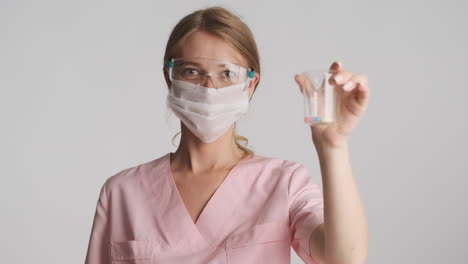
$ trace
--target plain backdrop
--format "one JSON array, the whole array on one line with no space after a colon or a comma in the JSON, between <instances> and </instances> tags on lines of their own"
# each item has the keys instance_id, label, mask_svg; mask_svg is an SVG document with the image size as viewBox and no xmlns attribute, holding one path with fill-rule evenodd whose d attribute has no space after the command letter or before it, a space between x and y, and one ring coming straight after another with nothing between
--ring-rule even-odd
<instances>
[{"instance_id":1,"label":"plain backdrop","mask_svg":"<svg viewBox=\"0 0 468 264\"><path fill-rule=\"evenodd\" d=\"M0 143L1 176L0 189L0 242L2 263L83 263L100 188L107 178L122 170L154 159L176 149L170 140L179 130L179 121L173 114L168 117L165 102L167 88L161 71L164 48L173 26L184 16L197 9L219 4L236 13L249 25L255 36L261 55L262 79L252 100L249 114L238 122L239 133L249 139L249 147L261 155L300 162L310 169L313 180L323 188L319 166L309 127L303 124L302 96L292 76L307 69L328 68L333 61L341 60L345 69L368 75L371 93L368 110L350 137L350 148L353 171L368 217L370 241L368 263L463 263L468 259L467 196L468 159L467 116L468 5L463 1L150 1L126 1L0 0ZM303 263L293 252L292 263Z\"/></svg>"}]
</instances>

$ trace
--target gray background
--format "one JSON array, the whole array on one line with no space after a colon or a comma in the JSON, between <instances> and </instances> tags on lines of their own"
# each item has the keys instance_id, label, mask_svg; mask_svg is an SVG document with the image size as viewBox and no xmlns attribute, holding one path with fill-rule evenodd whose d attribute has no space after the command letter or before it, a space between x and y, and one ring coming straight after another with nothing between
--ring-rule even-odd
<instances>
[{"instance_id":1,"label":"gray background","mask_svg":"<svg viewBox=\"0 0 468 264\"><path fill-rule=\"evenodd\" d=\"M167 89L161 70L161 61L169 33L178 20L195 9L221 4L241 16L251 28L258 42L263 70L261 82L253 98L250 113L239 122L239 132L249 139L251 148L261 155L302 162L310 169L314 181L323 187L315 150L308 127L302 123L302 98L292 76L307 69L328 67L334 60L341 60L345 69L368 74L371 93L369 108L350 138L353 172L365 205L369 224L370 240L368 263L463 263L468 257L467 198L465 190L468 176L467 105L466 64L468 60L467 4L460 1L230 1L61 1L0 1L0 153L2 174L0 185L1 216L0 239L3 263L83 263L99 191L105 179L124 169L157 158L177 148L171 143L172 136L179 131L179 122L173 114L168 118L164 102ZM301 263L300 259L293 253L293 263Z\"/></svg>"}]
</instances>

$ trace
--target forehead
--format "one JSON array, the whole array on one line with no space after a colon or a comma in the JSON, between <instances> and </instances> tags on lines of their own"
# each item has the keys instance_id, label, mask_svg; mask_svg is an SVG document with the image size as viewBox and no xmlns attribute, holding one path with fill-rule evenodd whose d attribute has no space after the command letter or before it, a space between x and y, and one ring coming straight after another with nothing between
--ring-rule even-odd
<instances>
[{"instance_id":1,"label":"forehead","mask_svg":"<svg viewBox=\"0 0 468 264\"><path fill-rule=\"evenodd\" d=\"M196 31L191 34L180 43L179 46L178 57L187 58L199 57L206 58L215 59L229 62L246 67L248 66L246 60L232 47L226 41L221 38L205 32L200 31Z\"/></svg>"}]
</instances>

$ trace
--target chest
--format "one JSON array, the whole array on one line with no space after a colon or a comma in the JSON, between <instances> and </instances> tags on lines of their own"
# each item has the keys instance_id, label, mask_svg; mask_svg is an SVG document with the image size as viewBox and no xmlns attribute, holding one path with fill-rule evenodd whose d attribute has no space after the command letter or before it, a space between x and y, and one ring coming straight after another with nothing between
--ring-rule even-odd
<instances>
[{"instance_id":1,"label":"chest","mask_svg":"<svg viewBox=\"0 0 468 264\"><path fill-rule=\"evenodd\" d=\"M212 173L208 175L204 175L192 177L188 177L180 172L173 172L174 181L176 185L178 193L184 204L194 223L196 223L203 210L224 180L229 172L227 171L222 171L218 172Z\"/></svg>"}]
</instances>

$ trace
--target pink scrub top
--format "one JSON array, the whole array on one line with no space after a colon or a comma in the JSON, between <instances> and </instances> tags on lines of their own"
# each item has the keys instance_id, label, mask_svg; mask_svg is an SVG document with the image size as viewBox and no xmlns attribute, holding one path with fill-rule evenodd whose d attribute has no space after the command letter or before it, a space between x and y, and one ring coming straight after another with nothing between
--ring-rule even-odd
<instances>
[{"instance_id":1,"label":"pink scrub top","mask_svg":"<svg viewBox=\"0 0 468 264\"><path fill-rule=\"evenodd\" d=\"M85 263L90 264L119 263L155 264L172 263L258 263L281 264L290 263L291 246L304 262L313 264L317 263L310 254L309 241L312 232L319 224L324 223L323 196L318 185L312 182L312 178L305 166L296 162L256 155L248 159L241 160L228 174L208 202L195 223L188 212L178 192L170 170L170 152L157 159L123 170L108 178L102 186L97 204L90 236Z\"/></svg>"}]
</instances>

